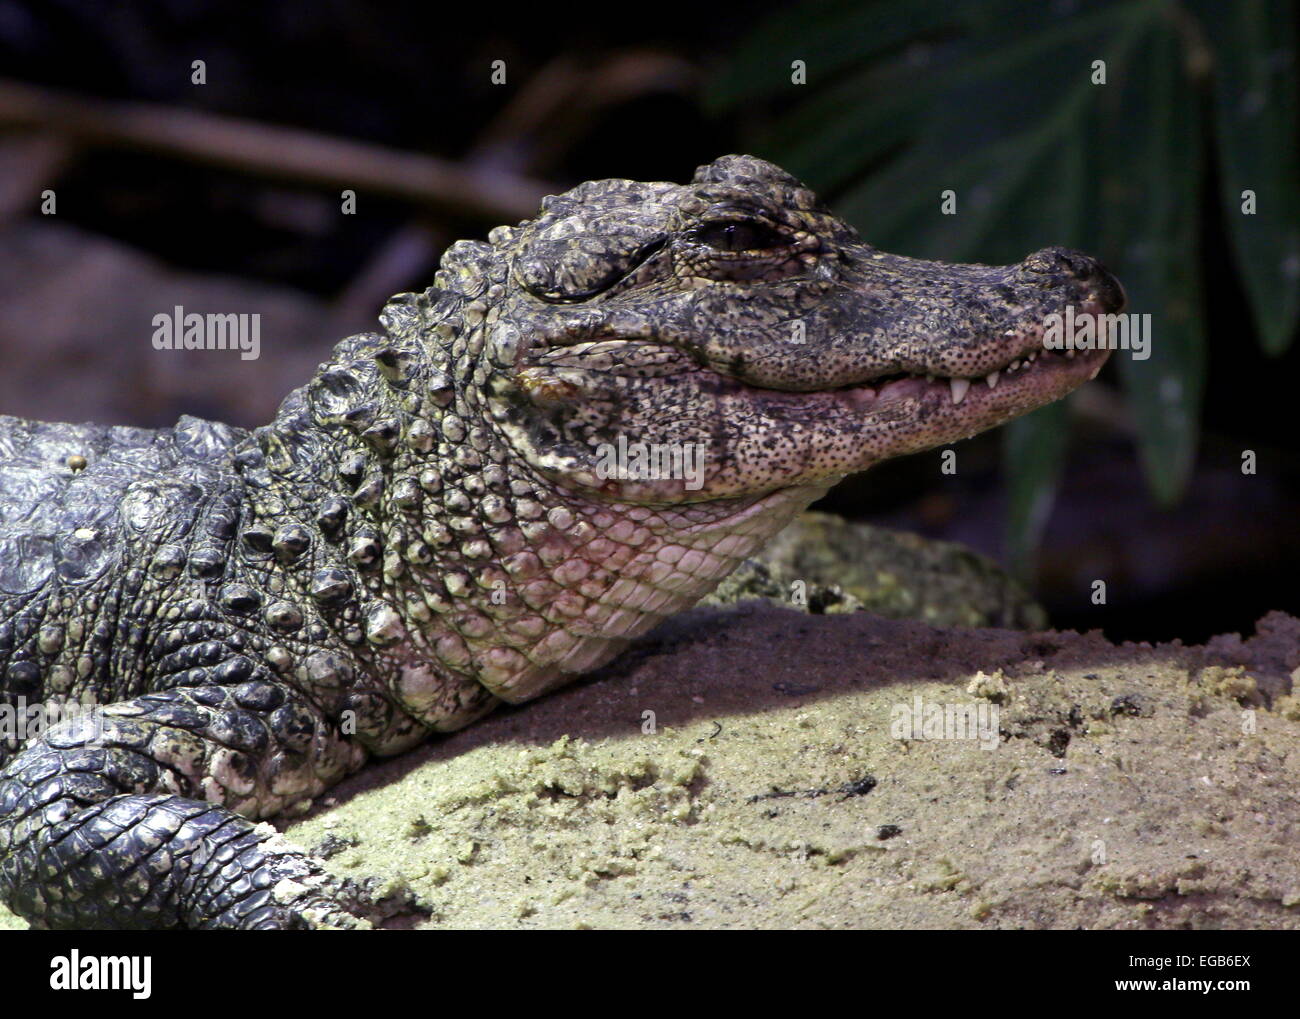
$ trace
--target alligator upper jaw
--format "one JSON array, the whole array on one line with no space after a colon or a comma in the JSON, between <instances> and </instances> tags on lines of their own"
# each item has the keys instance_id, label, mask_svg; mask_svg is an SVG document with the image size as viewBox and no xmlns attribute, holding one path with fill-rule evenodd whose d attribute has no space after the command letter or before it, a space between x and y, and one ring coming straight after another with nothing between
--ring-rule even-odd
<instances>
[{"instance_id":1,"label":"alligator upper jaw","mask_svg":"<svg viewBox=\"0 0 1300 1019\"><path fill-rule=\"evenodd\" d=\"M1043 329L1036 325L1018 333L1007 332L990 341L988 353L995 359L984 362L992 367L978 376L950 375L942 366L942 351L937 351L933 364L871 376L839 386L811 389L800 386L756 385L750 380L730 376L727 381L771 399L830 398L838 405L854 413L867 413L907 398L933 404L959 406L966 403L988 405L1004 402L1015 407L1013 413L1023 412L1021 396L1032 393L1042 403L1050 402L1096 376L1110 354L1106 349L1051 350L1043 344ZM1100 302L1089 300L1079 306L1078 317L1097 316L1107 311ZM1001 349L1001 357L992 352Z\"/></svg>"},{"instance_id":2,"label":"alligator upper jaw","mask_svg":"<svg viewBox=\"0 0 1300 1019\"><path fill-rule=\"evenodd\" d=\"M921 382L939 380L949 385L955 403L960 403L968 389L982 383L991 389L1033 365L1038 356L1052 354L1045 341L1048 323L1072 310L1075 324L1093 320L1095 335L1103 335L1101 319L1122 307L1123 301L1087 293L1068 303L1042 305L1036 315L1020 313L1003 326L992 321L974 329L961 320L934 323L926 334L918 331L915 323L902 318L900 328L878 328L861 336L854 332L826 334L820 341L811 338L801 346L785 345L774 356L768 348L756 345L755 354L729 364L709 357L708 369L752 388L768 391L819 393L862 390L864 396L894 387L896 397L919 390ZM1095 351L1071 350L1065 360L1076 360ZM949 339L942 334L945 327L952 329Z\"/></svg>"}]
</instances>

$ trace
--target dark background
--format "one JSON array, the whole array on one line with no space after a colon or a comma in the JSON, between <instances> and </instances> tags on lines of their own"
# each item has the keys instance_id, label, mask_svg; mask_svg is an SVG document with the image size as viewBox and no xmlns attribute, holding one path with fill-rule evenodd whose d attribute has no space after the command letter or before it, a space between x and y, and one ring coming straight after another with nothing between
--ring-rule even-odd
<instances>
[{"instance_id":1,"label":"dark background","mask_svg":"<svg viewBox=\"0 0 1300 1019\"><path fill-rule=\"evenodd\" d=\"M0 0L0 414L160 426L187 412L250 426L264 422L340 337L369 326L387 294L429 285L443 245L522 217L540 195L603 176L685 181L697 165L748 146L763 107L706 113L703 90L776 4L464 7L337 0L240 4L184 0L98 4L56 0ZM1104 628L1112 638L1199 640L1222 631L1246 631L1270 608L1300 613L1300 546L1294 520L1300 501L1295 348L1275 359L1261 354L1218 216L1206 214L1199 243L1209 363L1196 465L1181 502L1157 508L1140 469L1113 363L1094 386L1071 427L1067 466L1030 582L1059 627ZM1001 557L1005 497L999 438L983 436L961 445L958 476L943 476L936 452L899 460L844 483L823 505L844 515L962 541ZM194 311L237 310L262 314L262 357L250 362L222 352L163 353L150 346L152 316L179 303ZM280 152L311 153L319 174L286 171L241 134L241 124L315 133L320 147L286 134ZM401 154L432 158L429 180L450 167L455 188L398 185L383 160ZM338 214L342 186L358 191L358 215ZM1260 473L1244 477L1239 466L1242 449L1256 450ZM1107 580L1108 605L1089 603L1092 579ZM39 215L41 191L57 193L57 216ZM207 84L190 83L194 59L206 61ZM218 114L241 123L185 120L185 114ZM506 84L491 83L493 61L505 61ZM1212 180L1219 169L1207 153L1203 170ZM855 223L871 241L871 222Z\"/></svg>"}]
</instances>

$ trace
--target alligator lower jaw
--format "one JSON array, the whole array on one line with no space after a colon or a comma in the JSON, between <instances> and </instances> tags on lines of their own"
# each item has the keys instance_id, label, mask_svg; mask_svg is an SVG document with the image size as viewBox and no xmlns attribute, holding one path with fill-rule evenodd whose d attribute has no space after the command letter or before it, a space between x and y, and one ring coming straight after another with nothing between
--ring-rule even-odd
<instances>
[{"instance_id":1,"label":"alligator lower jaw","mask_svg":"<svg viewBox=\"0 0 1300 1019\"><path fill-rule=\"evenodd\" d=\"M1002 402L1019 403L1026 396L1040 392L1042 403L1049 402L1096 376L1105 362L1109 352L1104 350L1058 352L1041 349L1009 363L1005 368L976 379L910 375L829 391L835 400L853 413L868 413L882 409L895 402L911 399L931 404L969 405L969 409Z\"/></svg>"}]
</instances>

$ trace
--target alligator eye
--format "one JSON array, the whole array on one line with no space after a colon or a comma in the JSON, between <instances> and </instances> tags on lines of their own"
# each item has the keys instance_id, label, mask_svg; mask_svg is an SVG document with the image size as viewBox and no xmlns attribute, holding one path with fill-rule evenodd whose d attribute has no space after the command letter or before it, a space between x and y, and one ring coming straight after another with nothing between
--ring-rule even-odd
<instances>
[{"instance_id":1,"label":"alligator eye","mask_svg":"<svg viewBox=\"0 0 1300 1019\"><path fill-rule=\"evenodd\" d=\"M766 250L785 246L789 243L787 238L774 229L758 222L743 220L708 223L695 231L695 237L699 242L722 251L733 252Z\"/></svg>"}]
</instances>

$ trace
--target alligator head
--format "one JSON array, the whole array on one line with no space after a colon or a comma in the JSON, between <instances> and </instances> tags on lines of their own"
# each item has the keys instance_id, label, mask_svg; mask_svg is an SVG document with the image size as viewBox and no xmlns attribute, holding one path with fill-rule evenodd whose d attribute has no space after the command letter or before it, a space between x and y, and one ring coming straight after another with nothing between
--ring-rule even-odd
<instances>
[{"instance_id":1,"label":"alligator head","mask_svg":"<svg viewBox=\"0 0 1300 1019\"><path fill-rule=\"evenodd\" d=\"M308 388L287 400L275 425L258 432L269 470L245 472L254 506L283 504L285 492L323 508L316 518L347 555L307 580L312 591L366 592L363 606L340 594L328 605L346 634L404 649L398 698L426 724L451 728L485 707L478 685L511 702L527 699L607 660L628 640L699 598L839 478L887 458L966 437L1059 398L1098 372L1106 351L1058 354L1042 348L1046 317L1073 306L1076 318L1119 309L1124 298L1117 282L1091 258L1059 249L1039 251L1012 267L962 266L892 256L873 249L784 171L751 157L729 155L701 169L689 186L606 179L545 200L537 219L450 247L431 290L394 299L384 311L385 333L347 340ZM418 641L401 644L397 616ZM262 525L263 538L285 525L276 518Z\"/></svg>"},{"instance_id":2,"label":"alligator head","mask_svg":"<svg viewBox=\"0 0 1300 1019\"><path fill-rule=\"evenodd\" d=\"M545 201L539 219L492 235L508 256L510 284L486 339L492 410L516 450L555 480L607 498L644 502L713 500L830 482L887 458L965 438L1057 399L1098 373L1108 351L1058 353L1043 349L1044 320L1073 304L1076 317L1118 311L1125 299L1118 283L1094 258L1060 248L1043 249L1010 266L959 265L888 255L866 244L795 179L769 163L747 156L726 156L700 169L690 186L613 180L592 182ZM703 451L703 471L692 479L611 477L600 456L638 443Z\"/></svg>"}]
</instances>

